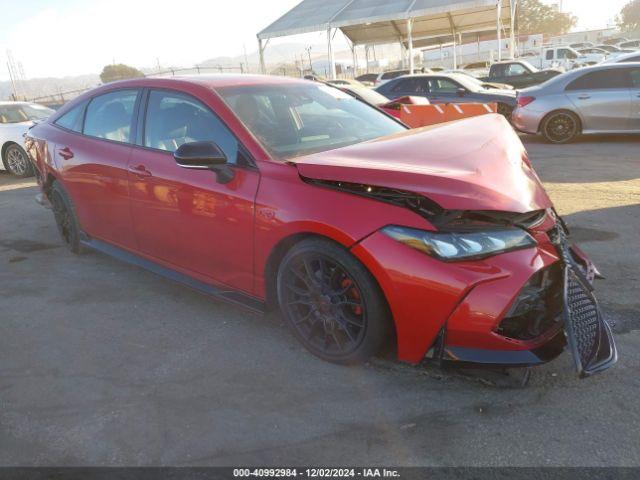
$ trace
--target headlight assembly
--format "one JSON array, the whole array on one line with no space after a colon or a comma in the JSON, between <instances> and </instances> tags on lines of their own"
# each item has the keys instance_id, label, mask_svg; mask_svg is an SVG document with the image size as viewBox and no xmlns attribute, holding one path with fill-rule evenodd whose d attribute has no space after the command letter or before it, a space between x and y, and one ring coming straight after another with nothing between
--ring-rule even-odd
<instances>
[{"instance_id":1,"label":"headlight assembly","mask_svg":"<svg viewBox=\"0 0 640 480\"><path fill-rule=\"evenodd\" d=\"M532 247L536 245L536 241L524 230L517 228L490 228L482 231L438 232L433 232L397 226L387 226L382 231L388 236L410 247L414 248L443 261L456 261L482 258L510 251Z\"/></svg>"}]
</instances>

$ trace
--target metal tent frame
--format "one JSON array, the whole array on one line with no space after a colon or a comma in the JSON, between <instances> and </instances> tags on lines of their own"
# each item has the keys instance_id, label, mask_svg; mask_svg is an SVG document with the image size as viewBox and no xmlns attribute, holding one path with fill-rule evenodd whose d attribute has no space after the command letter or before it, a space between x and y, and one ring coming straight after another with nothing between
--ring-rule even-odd
<instances>
[{"instance_id":1,"label":"metal tent frame","mask_svg":"<svg viewBox=\"0 0 640 480\"><path fill-rule=\"evenodd\" d=\"M495 27L498 41L498 60L502 59L502 39L505 31L510 35L509 52L512 59L515 55L515 22L518 0L303 0L302 2L257 34L259 49L261 71L266 74L265 51L270 39L280 37L327 30L327 53L332 79L337 75L332 43L333 36L338 28L350 41L355 58L355 46L400 43L408 53L410 73L414 71L414 41L425 41L432 38L450 35L453 41L455 53L456 36L469 33L484 32ZM457 60L454 52L454 68L457 68Z\"/></svg>"}]
</instances>

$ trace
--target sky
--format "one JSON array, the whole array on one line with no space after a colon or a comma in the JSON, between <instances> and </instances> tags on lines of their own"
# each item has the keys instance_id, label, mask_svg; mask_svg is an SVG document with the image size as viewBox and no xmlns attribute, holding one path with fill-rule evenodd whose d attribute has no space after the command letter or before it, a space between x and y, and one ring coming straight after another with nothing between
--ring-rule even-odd
<instances>
[{"instance_id":1,"label":"sky","mask_svg":"<svg viewBox=\"0 0 640 480\"><path fill-rule=\"evenodd\" d=\"M154 67L159 62L161 66L190 66L209 58L226 55L233 56L242 54L244 45L250 53L256 50L256 33L297 4L299 0L60 0L0 0L3 27L0 31L0 80L8 80L5 53L10 50L14 58L22 63L27 78L51 76L60 77L101 72L104 65L115 62L129 64L139 68ZM603 28L615 17L627 0L563 0L563 8L579 17L579 28ZM324 32L303 37L302 42L319 43L324 41ZM560 0L542 0L547 3L554 3ZM301 41L300 37L293 37L291 41Z\"/></svg>"}]
</instances>

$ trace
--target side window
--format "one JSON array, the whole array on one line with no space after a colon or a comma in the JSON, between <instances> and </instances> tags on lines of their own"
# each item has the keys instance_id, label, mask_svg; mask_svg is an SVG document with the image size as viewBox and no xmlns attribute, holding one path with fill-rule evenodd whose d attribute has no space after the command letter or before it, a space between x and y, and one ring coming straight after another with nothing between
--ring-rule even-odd
<instances>
[{"instance_id":1,"label":"side window","mask_svg":"<svg viewBox=\"0 0 640 480\"><path fill-rule=\"evenodd\" d=\"M567 91L580 90L608 89L621 89L630 88L629 72L624 69L608 69L606 70L600 70L583 75L572 82L566 88Z\"/></svg>"},{"instance_id":2,"label":"side window","mask_svg":"<svg viewBox=\"0 0 640 480\"><path fill-rule=\"evenodd\" d=\"M434 79L429 79L429 89L431 93L447 94L456 93L460 87L459 85L447 79L441 78Z\"/></svg>"},{"instance_id":3,"label":"side window","mask_svg":"<svg viewBox=\"0 0 640 480\"><path fill-rule=\"evenodd\" d=\"M522 65L518 64L510 64L507 69L506 76L511 77L515 76L519 76L527 74L526 70Z\"/></svg>"},{"instance_id":4,"label":"side window","mask_svg":"<svg viewBox=\"0 0 640 480\"><path fill-rule=\"evenodd\" d=\"M418 94L424 93L424 89L423 82L420 78L416 77L417 78L409 78L398 80L395 84L390 91L395 93Z\"/></svg>"},{"instance_id":5,"label":"side window","mask_svg":"<svg viewBox=\"0 0 640 480\"><path fill-rule=\"evenodd\" d=\"M95 137L126 143L131 143L131 127L134 115L134 111L138 90L121 90L101 95L92 99L87 108L84 125L84 134Z\"/></svg>"},{"instance_id":6,"label":"side window","mask_svg":"<svg viewBox=\"0 0 640 480\"><path fill-rule=\"evenodd\" d=\"M505 65L501 64L496 64L492 67L493 69L494 76L497 77L504 76L505 74Z\"/></svg>"},{"instance_id":7,"label":"side window","mask_svg":"<svg viewBox=\"0 0 640 480\"><path fill-rule=\"evenodd\" d=\"M554 58L554 51L552 50L547 50L546 55L546 59L549 60L553 60Z\"/></svg>"},{"instance_id":8,"label":"side window","mask_svg":"<svg viewBox=\"0 0 640 480\"><path fill-rule=\"evenodd\" d=\"M238 143L234 136L220 120L206 107L202 103L190 96L176 92L152 90L149 95L145 119L144 136L144 146L157 149L173 152L184 143L203 141L211 141L216 143L226 155L229 163L236 163L238 154Z\"/></svg>"},{"instance_id":9,"label":"side window","mask_svg":"<svg viewBox=\"0 0 640 480\"><path fill-rule=\"evenodd\" d=\"M640 89L640 69L632 69L630 72L631 82L632 88L635 89Z\"/></svg>"},{"instance_id":10,"label":"side window","mask_svg":"<svg viewBox=\"0 0 640 480\"><path fill-rule=\"evenodd\" d=\"M54 123L59 126L66 129L76 132L81 133L82 129L82 125L84 110L87 102L83 102L70 110L55 121Z\"/></svg>"}]
</instances>

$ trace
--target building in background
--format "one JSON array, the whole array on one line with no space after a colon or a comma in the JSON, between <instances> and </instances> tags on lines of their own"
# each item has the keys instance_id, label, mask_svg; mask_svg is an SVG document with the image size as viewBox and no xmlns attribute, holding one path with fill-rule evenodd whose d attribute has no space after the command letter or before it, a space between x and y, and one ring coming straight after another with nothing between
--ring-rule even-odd
<instances>
[{"instance_id":1,"label":"building in background","mask_svg":"<svg viewBox=\"0 0 640 480\"><path fill-rule=\"evenodd\" d=\"M494 35L477 35L475 41L471 41L468 37L461 43L455 46L458 64L460 67L470 63L483 62L492 62L498 60L498 41ZM446 44L433 45L422 50L423 54L423 63L425 67L436 67L453 68L453 52L454 46L451 42ZM520 36L517 40L517 46L516 51L522 54L528 52L539 52L543 45L543 34ZM502 58L507 58L510 47L508 39L501 42L502 50Z\"/></svg>"},{"instance_id":2,"label":"building in background","mask_svg":"<svg viewBox=\"0 0 640 480\"><path fill-rule=\"evenodd\" d=\"M606 38L622 35L616 28L607 28L602 29L579 31L573 32L558 36L551 37L548 39L548 43L553 44L566 44L586 42L591 42L595 44L601 44Z\"/></svg>"}]
</instances>

